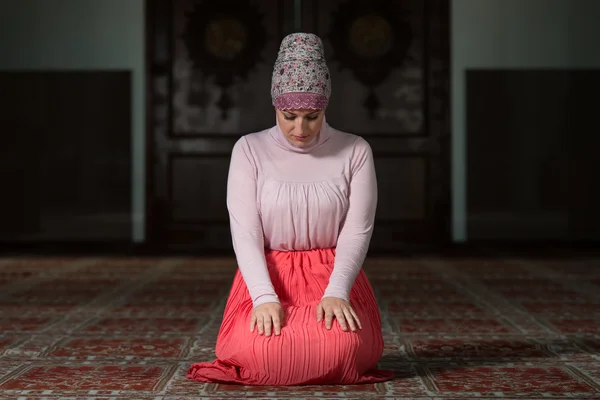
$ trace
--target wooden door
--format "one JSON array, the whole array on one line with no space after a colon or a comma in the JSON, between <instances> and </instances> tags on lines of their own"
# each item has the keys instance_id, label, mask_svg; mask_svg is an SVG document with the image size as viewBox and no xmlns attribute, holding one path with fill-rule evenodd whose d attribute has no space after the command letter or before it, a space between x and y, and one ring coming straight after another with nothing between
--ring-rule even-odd
<instances>
[{"instance_id":1,"label":"wooden door","mask_svg":"<svg viewBox=\"0 0 600 400\"><path fill-rule=\"evenodd\" d=\"M226 181L231 149L241 135L271 127L275 121L270 95L271 72L281 38L292 31L314 32L323 38L333 83L333 92L327 116L331 126L363 136L373 146L379 183L379 203L376 228L372 243L372 251L402 250L406 245L435 243L446 240L449 234L449 124L448 120L449 0L408 1L306 0L256 0L250 1L148 0L148 67L149 72L147 237L149 245L200 250L231 250L231 243L226 206Z\"/></svg>"}]
</instances>

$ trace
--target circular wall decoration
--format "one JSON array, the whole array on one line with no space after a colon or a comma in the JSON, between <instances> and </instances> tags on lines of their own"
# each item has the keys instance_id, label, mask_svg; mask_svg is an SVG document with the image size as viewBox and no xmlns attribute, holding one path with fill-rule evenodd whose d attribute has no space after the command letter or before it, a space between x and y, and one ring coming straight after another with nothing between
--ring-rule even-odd
<instances>
[{"instance_id":1,"label":"circular wall decoration","mask_svg":"<svg viewBox=\"0 0 600 400\"><path fill-rule=\"evenodd\" d=\"M348 68L352 71L357 80L369 88L369 94L365 100L364 105L367 109L371 118L375 117L376 111L379 107L379 102L374 92L375 87L383 82L394 68L401 67L406 58L413 38L409 23L403 18L406 14L397 1L385 0L373 0L369 1L355 0L346 0L340 4L334 15L331 30L328 36L334 51L332 59L338 61L340 69Z\"/></svg>"},{"instance_id":2,"label":"circular wall decoration","mask_svg":"<svg viewBox=\"0 0 600 400\"><path fill-rule=\"evenodd\" d=\"M391 49L392 41L392 29L389 22L382 16L375 14L359 17L351 24L348 35L349 44L356 55L364 59L376 59L382 57Z\"/></svg>"},{"instance_id":3,"label":"circular wall decoration","mask_svg":"<svg viewBox=\"0 0 600 400\"><path fill-rule=\"evenodd\" d=\"M193 11L187 14L187 24L182 36L182 40L185 45L194 68L201 70L206 77L215 77L215 82L222 90L222 94L217 104L221 110L223 119L227 118L228 110L233 106L233 102L227 91L237 78L242 79L247 79L249 72L259 63L263 61L261 54L267 43L267 31L261 23L263 15L257 9L247 2L242 2L229 0L213 1L206 0L196 4Z\"/></svg>"},{"instance_id":4,"label":"circular wall decoration","mask_svg":"<svg viewBox=\"0 0 600 400\"><path fill-rule=\"evenodd\" d=\"M239 56L243 51L247 44L247 34L245 26L239 20L228 17L220 17L210 22L206 27L204 45L207 50L216 58L226 60L232 60Z\"/></svg>"}]
</instances>

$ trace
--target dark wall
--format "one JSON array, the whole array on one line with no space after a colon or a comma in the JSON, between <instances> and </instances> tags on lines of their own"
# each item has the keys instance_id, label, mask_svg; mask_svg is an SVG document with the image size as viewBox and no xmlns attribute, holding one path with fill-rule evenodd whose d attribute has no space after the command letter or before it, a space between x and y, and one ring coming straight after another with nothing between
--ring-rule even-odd
<instances>
[{"instance_id":1,"label":"dark wall","mask_svg":"<svg viewBox=\"0 0 600 400\"><path fill-rule=\"evenodd\" d=\"M3 131L0 148L0 181L3 185L0 200L0 240L38 240L42 241L65 240L131 240L131 74L126 71L89 71L83 72L63 71L32 71L28 72L0 72L0 121Z\"/></svg>"},{"instance_id":2,"label":"dark wall","mask_svg":"<svg viewBox=\"0 0 600 400\"><path fill-rule=\"evenodd\" d=\"M600 91L600 71L590 70L547 69L543 70L499 70L488 69L467 71L468 225L469 238L596 240L600 239L600 185L598 185L600 136L597 119L597 95Z\"/></svg>"}]
</instances>

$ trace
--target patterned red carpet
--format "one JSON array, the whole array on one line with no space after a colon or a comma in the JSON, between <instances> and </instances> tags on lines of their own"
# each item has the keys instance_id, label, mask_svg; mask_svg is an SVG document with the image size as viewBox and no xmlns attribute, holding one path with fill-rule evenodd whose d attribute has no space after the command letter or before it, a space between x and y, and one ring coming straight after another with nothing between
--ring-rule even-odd
<instances>
[{"instance_id":1,"label":"patterned red carpet","mask_svg":"<svg viewBox=\"0 0 600 400\"><path fill-rule=\"evenodd\" d=\"M193 382L185 380L186 368L194 361L211 360L219 323L235 265L228 259L28 259L0 259L0 399L183 399L204 398L213 399L264 398L303 399L312 398L351 399L403 398L426 399L600 399L600 260L558 261L490 260L370 260L366 266L382 307L386 350L381 366L397 371L396 380L384 384L357 386L281 387L241 387Z\"/></svg>"}]
</instances>

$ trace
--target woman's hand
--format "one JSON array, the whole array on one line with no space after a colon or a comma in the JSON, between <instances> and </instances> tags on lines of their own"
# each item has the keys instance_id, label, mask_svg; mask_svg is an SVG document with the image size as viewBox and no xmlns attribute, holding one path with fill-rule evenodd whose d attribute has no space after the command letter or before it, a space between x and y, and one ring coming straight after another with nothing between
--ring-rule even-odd
<instances>
[{"instance_id":1,"label":"woman's hand","mask_svg":"<svg viewBox=\"0 0 600 400\"><path fill-rule=\"evenodd\" d=\"M356 331L357 326L362 329L361 323L357 315L350 304L350 303L343 299L334 297L324 297L317 307L317 322L321 322L325 317L326 328L331 330L333 318L336 318L342 330L347 331L349 324L351 331Z\"/></svg>"},{"instance_id":2,"label":"woman's hand","mask_svg":"<svg viewBox=\"0 0 600 400\"><path fill-rule=\"evenodd\" d=\"M250 324L250 331L253 332L255 327L257 328L260 335L265 334L268 338L274 330L274 335L280 335L284 315L283 309L279 303L275 302L268 302L255 307L252 312Z\"/></svg>"}]
</instances>

